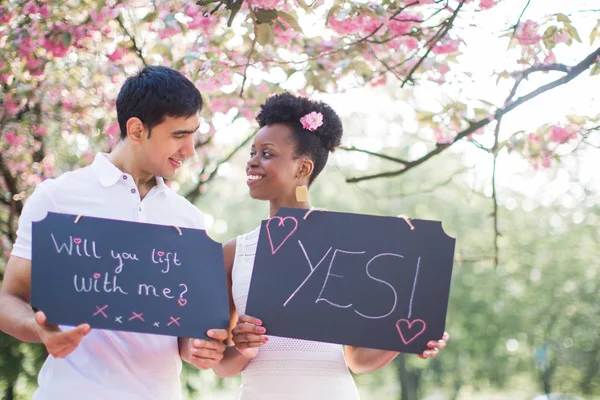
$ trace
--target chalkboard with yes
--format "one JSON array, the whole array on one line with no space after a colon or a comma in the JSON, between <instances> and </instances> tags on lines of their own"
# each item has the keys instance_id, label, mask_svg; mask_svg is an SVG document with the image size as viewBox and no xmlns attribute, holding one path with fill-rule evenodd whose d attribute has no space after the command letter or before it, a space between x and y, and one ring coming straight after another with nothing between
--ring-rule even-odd
<instances>
[{"instance_id":1,"label":"chalkboard with yes","mask_svg":"<svg viewBox=\"0 0 600 400\"><path fill-rule=\"evenodd\" d=\"M87 323L96 328L189 337L206 338L206 330L213 328L227 328L229 324L227 289L223 261L222 245L207 237L207 231L150 224L54 213L48 213L45 219L33 223L32 276L32 306L44 311L50 323L69 325Z\"/></svg>"},{"instance_id":2,"label":"chalkboard with yes","mask_svg":"<svg viewBox=\"0 0 600 400\"><path fill-rule=\"evenodd\" d=\"M282 208L277 215L262 223L255 259L246 313L262 320L268 334L272 335L421 354L427 347L427 341L440 339L444 333L456 240L445 234L439 221L411 220L411 225L401 218L373 216L325 211L312 211L307 217L307 210Z\"/></svg>"}]
</instances>

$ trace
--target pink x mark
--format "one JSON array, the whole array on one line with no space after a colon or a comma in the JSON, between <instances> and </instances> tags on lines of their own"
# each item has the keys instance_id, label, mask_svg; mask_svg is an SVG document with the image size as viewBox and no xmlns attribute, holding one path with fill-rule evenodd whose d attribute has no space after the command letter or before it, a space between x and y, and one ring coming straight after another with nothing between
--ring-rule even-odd
<instances>
[{"instance_id":1,"label":"pink x mark","mask_svg":"<svg viewBox=\"0 0 600 400\"><path fill-rule=\"evenodd\" d=\"M139 313L139 314L135 312L132 312L132 316L129 319L129 321L132 321L134 319L141 319L139 320L144 321L143 317L143 313Z\"/></svg>"},{"instance_id":2,"label":"pink x mark","mask_svg":"<svg viewBox=\"0 0 600 400\"><path fill-rule=\"evenodd\" d=\"M166 325L169 326L173 324L177 324L175 325L180 326L179 322L178 322L180 319L180 317L177 318L171 317L170 318L171 321Z\"/></svg>"},{"instance_id":3,"label":"pink x mark","mask_svg":"<svg viewBox=\"0 0 600 400\"><path fill-rule=\"evenodd\" d=\"M102 314L106 319L107 317L107 316L104 311L108 306L109 305L105 305L102 307L96 306L97 311L92 315L95 316L99 314Z\"/></svg>"}]
</instances>

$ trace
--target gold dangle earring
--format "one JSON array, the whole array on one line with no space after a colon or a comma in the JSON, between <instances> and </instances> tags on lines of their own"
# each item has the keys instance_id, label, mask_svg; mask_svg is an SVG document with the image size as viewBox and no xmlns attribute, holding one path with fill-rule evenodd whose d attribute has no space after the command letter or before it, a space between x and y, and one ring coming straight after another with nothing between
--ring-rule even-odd
<instances>
[{"instance_id":1,"label":"gold dangle earring","mask_svg":"<svg viewBox=\"0 0 600 400\"><path fill-rule=\"evenodd\" d=\"M296 187L296 193L295 191L296 199L299 202L304 202L308 201L308 189L306 185L300 185Z\"/></svg>"}]
</instances>

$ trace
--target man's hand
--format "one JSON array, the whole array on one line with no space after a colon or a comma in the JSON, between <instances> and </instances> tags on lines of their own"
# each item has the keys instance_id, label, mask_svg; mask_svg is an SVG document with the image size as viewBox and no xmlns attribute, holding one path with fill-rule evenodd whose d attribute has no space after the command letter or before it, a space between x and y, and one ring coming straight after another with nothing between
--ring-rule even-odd
<instances>
[{"instance_id":1,"label":"man's hand","mask_svg":"<svg viewBox=\"0 0 600 400\"><path fill-rule=\"evenodd\" d=\"M226 348L224 342L228 337L228 331L225 329L212 329L207 332L207 335L214 340L190 339L188 344L189 348L190 358L189 362L200 369L211 369L218 365L223 357L223 354Z\"/></svg>"},{"instance_id":2,"label":"man's hand","mask_svg":"<svg viewBox=\"0 0 600 400\"><path fill-rule=\"evenodd\" d=\"M36 331L41 341L45 346L49 354L56 358L65 358L75 350L79 345L81 341L91 330L90 324L82 324L69 331L61 331L58 325L48 324L47 319L44 313L40 311L34 315Z\"/></svg>"}]
</instances>

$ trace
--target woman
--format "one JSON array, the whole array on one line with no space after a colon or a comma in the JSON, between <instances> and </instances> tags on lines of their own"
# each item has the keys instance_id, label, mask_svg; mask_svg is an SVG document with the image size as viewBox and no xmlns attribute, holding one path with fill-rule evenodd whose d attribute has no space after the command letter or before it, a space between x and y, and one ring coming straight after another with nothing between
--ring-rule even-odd
<instances>
[{"instance_id":1,"label":"woman","mask_svg":"<svg viewBox=\"0 0 600 400\"><path fill-rule=\"evenodd\" d=\"M245 314L246 305L260 228L260 227L225 244L225 261L231 296L233 346L228 348L216 371L219 376L232 376L242 371L242 386L241 399L358 399L358 392L348 368L355 373L369 372L383 367L397 356L396 352L271 336L267 337L261 320ZM323 169L330 153L340 144L343 131L341 120L334 110L326 104L285 93L270 97L262 107L257 119L260 129L255 137L247 165L248 185L252 199L269 200L271 217L282 207L309 209L308 188ZM449 336L445 333L443 340L429 342L429 349L419 356L423 358L436 356L439 349L444 348Z\"/></svg>"}]
</instances>

